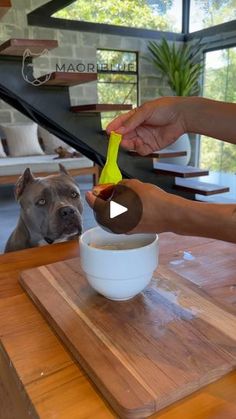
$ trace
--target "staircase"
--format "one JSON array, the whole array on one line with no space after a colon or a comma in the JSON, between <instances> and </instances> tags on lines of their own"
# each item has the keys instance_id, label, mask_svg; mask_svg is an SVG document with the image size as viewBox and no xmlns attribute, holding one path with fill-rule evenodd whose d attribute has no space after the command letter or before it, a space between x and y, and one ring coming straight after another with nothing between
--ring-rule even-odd
<instances>
[{"instance_id":1,"label":"staircase","mask_svg":"<svg viewBox=\"0 0 236 419\"><path fill-rule=\"evenodd\" d=\"M163 175L169 176L173 177L173 183L172 188L183 192L190 193L196 195L201 195L195 198L200 201L202 196L209 196L219 194L226 193L230 191L229 187L219 185L200 181L196 178L209 175L209 171L200 169L190 166L184 166L172 164L162 163L161 159L178 157L187 155L186 151L177 151L169 149L167 150L162 150L151 153L145 156L140 156L136 151L130 150L129 153L131 156L142 159L151 159L153 162L153 169L158 176Z\"/></svg>"},{"instance_id":2,"label":"staircase","mask_svg":"<svg viewBox=\"0 0 236 419\"><path fill-rule=\"evenodd\" d=\"M102 166L106 160L107 142L107 136L101 126L101 112L124 111L131 109L132 105L122 104L95 104L71 106L69 92L69 87L94 81L98 78L96 73L54 72L40 77L35 84L26 81L25 79L34 80L33 73L33 58L29 56L25 57L25 50L29 49L32 53L39 54L46 49L51 50L59 45L56 40L11 39L0 45L0 97L6 102L40 125L44 127L67 143L98 164ZM210 194L226 192L228 188L220 188L215 185L210 185L199 181L194 183L186 179L205 175L209 172L187 166L185 167L158 162L164 157L175 157L186 154L185 150L176 152L172 150L155 152L145 157L139 157L135 151L128 152L121 150L119 154L119 166L124 176L128 178L137 178L145 182L150 182L159 186L169 192L178 194L191 199L195 199L195 194ZM10 6L10 1L0 0L0 17L6 13ZM22 73L22 58L24 54L24 72L24 79ZM181 183L178 178L183 178Z\"/></svg>"}]
</instances>

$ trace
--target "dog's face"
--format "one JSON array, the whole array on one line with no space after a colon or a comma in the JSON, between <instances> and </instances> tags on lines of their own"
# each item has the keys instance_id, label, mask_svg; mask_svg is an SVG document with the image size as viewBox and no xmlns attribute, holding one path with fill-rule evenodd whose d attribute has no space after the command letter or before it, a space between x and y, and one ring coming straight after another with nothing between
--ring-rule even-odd
<instances>
[{"instance_id":1,"label":"dog's face","mask_svg":"<svg viewBox=\"0 0 236 419\"><path fill-rule=\"evenodd\" d=\"M16 185L15 192L16 197L21 206L21 215L28 229L32 234L36 234L49 243L52 243L57 240L66 240L74 236L80 235L82 231L82 205L79 188L75 183L73 178L68 174L63 166L59 164L60 168L60 175L51 175L44 178L35 178L31 173L30 169L26 169L24 173L19 179Z\"/></svg>"}]
</instances>

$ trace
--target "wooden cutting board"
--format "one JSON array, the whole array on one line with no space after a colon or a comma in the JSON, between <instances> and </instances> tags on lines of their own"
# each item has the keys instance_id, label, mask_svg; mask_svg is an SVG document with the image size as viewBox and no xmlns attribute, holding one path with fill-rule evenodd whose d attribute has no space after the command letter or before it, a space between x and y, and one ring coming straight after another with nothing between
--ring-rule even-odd
<instances>
[{"instance_id":1,"label":"wooden cutting board","mask_svg":"<svg viewBox=\"0 0 236 419\"><path fill-rule=\"evenodd\" d=\"M104 298L91 289L84 277L80 267L79 258L31 269L23 272L21 276L21 284L69 349L120 417L125 418L144 418L220 377L236 367L236 316L217 305L194 284L164 267L159 266L148 288L132 300L124 302L114 302Z\"/></svg>"}]
</instances>

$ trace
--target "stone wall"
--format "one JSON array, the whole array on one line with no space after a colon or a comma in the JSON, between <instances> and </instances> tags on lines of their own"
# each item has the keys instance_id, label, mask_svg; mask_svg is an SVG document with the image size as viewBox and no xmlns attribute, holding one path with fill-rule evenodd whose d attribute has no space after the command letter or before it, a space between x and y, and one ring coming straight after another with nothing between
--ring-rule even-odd
<instances>
[{"instance_id":1,"label":"stone wall","mask_svg":"<svg viewBox=\"0 0 236 419\"><path fill-rule=\"evenodd\" d=\"M167 86L163 86L163 82L160 78L154 79L156 72L152 65L142 58L147 51L147 47L148 39L141 39L134 37L129 37L63 30L58 30L27 25L27 13L48 1L44 0L12 0L13 7L3 18L0 22L0 41L3 42L11 38L56 39L59 43L59 47L51 51L48 57L41 57L34 60L35 77L41 74L45 74L56 69L56 65L68 67L71 63L75 65L81 62L85 64L90 63L96 64L96 50L100 48L134 51L138 51L139 55L139 90L140 104L158 96L158 90L161 85L164 94L170 94ZM95 103L97 102L97 95L96 82L81 86L70 88L71 101L72 105ZM0 123L24 121L26 118L21 114L2 101L0 103Z\"/></svg>"}]
</instances>

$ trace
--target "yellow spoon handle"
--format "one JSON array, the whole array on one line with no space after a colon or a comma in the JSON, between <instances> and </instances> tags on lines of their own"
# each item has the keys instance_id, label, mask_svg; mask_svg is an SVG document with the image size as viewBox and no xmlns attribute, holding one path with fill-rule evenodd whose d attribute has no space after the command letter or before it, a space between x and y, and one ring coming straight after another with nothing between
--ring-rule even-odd
<instances>
[{"instance_id":1,"label":"yellow spoon handle","mask_svg":"<svg viewBox=\"0 0 236 419\"><path fill-rule=\"evenodd\" d=\"M121 135L112 131L110 137L108 146L107 157L107 163L112 164L116 163L118 154L119 147L122 137Z\"/></svg>"}]
</instances>

